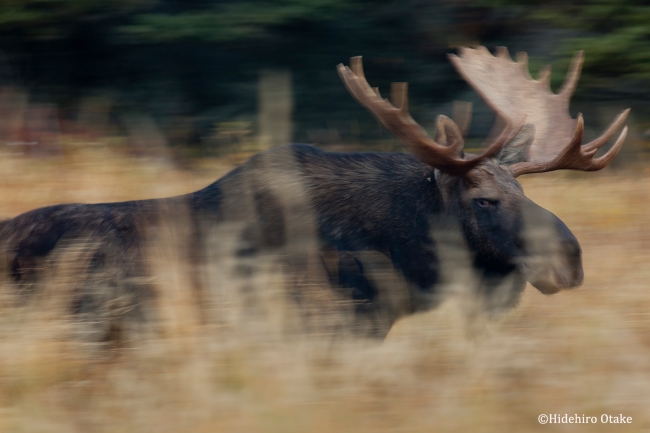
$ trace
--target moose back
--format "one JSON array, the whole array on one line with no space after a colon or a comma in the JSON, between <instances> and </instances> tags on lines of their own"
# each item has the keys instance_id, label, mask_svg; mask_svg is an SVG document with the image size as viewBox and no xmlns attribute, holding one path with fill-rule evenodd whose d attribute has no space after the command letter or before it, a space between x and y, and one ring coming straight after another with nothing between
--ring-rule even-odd
<instances>
[{"instance_id":1,"label":"moose back","mask_svg":"<svg viewBox=\"0 0 650 433\"><path fill-rule=\"evenodd\" d=\"M350 330L383 338L398 318L437 306L453 283L462 283L488 312L514 306L528 281L545 295L581 285L583 278L580 243L558 217L528 200L516 179L519 175L565 169L592 171L605 167L621 148L627 131L626 126L611 149L599 159L593 156L623 125L629 110L622 112L598 139L582 145L584 126L581 114L574 120L568 113L569 101L577 83L583 55L576 54L563 88L556 95L550 90L548 73L535 80L529 76L525 53L514 62L502 47L493 55L482 46L449 57L456 69L494 110L502 126L485 145L482 154L473 155L463 152L463 133L455 121L439 115L434 139L408 115L406 83L394 84L391 104L365 81L360 58L351 59L351 69L339 64L338 71L349 92L413 153L328 153L307 145L285 145L256 155L233 171L200 191L173 198L98 204L66 204L37 209L1 223L0 233L9 289L25 303L36 294L57 249L82 239L91 245L75 280L68 308L79 320L93 323L92 340L106 341L126 322L145 318L146 307L156 296L155 283L147 278L152 272L145 259L147 245L165 225L182 225L185 240L181 256L192 268L192 288L203 308L213 301L199 270L212 267L219 258L209 254L209 244L233 238L226 249L244 264L269 255L280 259L291 277L287 295L300 310L304 300L304 277L316 263L323 281L317 288L338 299L333 308L348 308L352 314ZM381 266L389 269L401 284L384 284L375 272ZM252 274L253 268L239 267L239 273Z\"/></svg>"}]
</instances>

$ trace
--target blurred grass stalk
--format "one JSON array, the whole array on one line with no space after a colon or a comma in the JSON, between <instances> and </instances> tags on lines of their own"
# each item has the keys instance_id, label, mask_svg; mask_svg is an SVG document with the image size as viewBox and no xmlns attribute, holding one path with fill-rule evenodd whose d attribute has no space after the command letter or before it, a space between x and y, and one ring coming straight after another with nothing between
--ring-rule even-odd
<instances>
[{"instance_id":1,"label":"blurred grass stalk","mask_svg":"<svg viewBox=\"0 0 650 433\"><path fill-rule=\"evenodd\" d=\"M204 321L188 280L189 270L179 258L179 242L183 242L182 228L173 228L149 250L158 293L153 310L154 321L139 331L124 348L100 352L81 339L70 338L78 325L64 307L83 245L60 252L68 259L52 274L33 303L17 304L6 287L2 290L0 320L0 431L60 432L87 431L228 431L274 432L387 431L488 431L548 429L536 423L539 413L623 414L635 420L626 430L641 431L649 426L650 378L650 294L647 290L650 239L646 203L650 202L648 172L607 172L587 175L556 173L522 179L528 196L566 221L584 247L585 286L547 298L530 288L516 310L468 335L468 317L460 299L452 299L433 312L399 321L383 344L333 338L327 326L300 333L304 321L284 291L292 282L272 258L262 258L246 265L256 267L253 278L238 278L233 269L242 264L229 254L233 229L220 232L210 252L213 259L204 271L210 292ZM203 162L203 170L183 171L151 159L135 159L101 146L76 150L65 158L36 159L8 155L0 159L0 213L9 217L31 208L59 202L91 202L167 196L192 191L216 179L230 168L231 160L225 157ZM608 425L571 425L575 431L608 431ZM314 311L332 300L313 298ZM321 324L338 317L323 315Z\"/></svg>"}]
</instances>

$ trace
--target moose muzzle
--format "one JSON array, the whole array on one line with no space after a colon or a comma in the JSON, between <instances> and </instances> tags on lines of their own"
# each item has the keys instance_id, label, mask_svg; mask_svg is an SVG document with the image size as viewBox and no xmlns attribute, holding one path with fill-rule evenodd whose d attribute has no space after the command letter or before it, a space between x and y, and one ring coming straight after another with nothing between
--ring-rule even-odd
<instances>
[{"instance_id":1,"label":"moose muzzle","mask_svg":"<svg viewBox=\"0 0 650 433\"><path fill-rule=\"evenodd\" d=\"M545 294L552 294L564 289L576 287L582 285L584 274L582 265L580 244L568 227L555 215L526 199L522 206L522 213L523 221L521 237L524 253L519 263L520 269L528 281L541 292Z\"/></svg>"}]
</instances>

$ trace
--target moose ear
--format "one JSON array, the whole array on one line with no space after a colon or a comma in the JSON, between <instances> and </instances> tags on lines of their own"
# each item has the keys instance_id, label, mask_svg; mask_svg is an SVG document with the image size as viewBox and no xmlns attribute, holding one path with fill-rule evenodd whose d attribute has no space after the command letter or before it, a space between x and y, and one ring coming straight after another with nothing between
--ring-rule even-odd
<instances>
[{"instance_id":1,"label":"moose ear","mask_svg":"<svg viewBox=\"0 0 650 433\"><path fill-rule=\"evenodd\" d=\"M530 148L535 138L535 128L533 124L525 124L520 130L501 150L497 157L498 162L502 165L510 165L515 163L527 161Z\"/></svg>"},{"instance_id":2,"label":"moose ear","mask_svg":"<svg viewBox=\"0 0 650 433\"><path fill-rule=\"evenodd\" d=\"M451 119L443 115L439 115L436 120L436 132L435 141L444 147L456 149L456 157L463 158L463 146L464 142L462 134L456 123Z\"/></svg>"}]
</instances>

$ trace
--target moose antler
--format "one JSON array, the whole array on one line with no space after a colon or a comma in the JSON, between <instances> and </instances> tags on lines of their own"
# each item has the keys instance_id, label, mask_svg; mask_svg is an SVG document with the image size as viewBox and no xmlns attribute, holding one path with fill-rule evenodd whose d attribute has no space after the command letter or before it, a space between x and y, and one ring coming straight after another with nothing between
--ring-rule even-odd
<instances>
[{"instance_id":1,"label":"moose antler","mask_svg":"<svg viewBox=\"0 0 650 433\"><path fill-rule=\"evenodd\" d=\"M626 138L628 127L625 126L617 140L610 150L604 155L599 158L595 159L593 157L599 148L607 142L612 135L624 121L630 110L628 109L622 112L603 135L597 139L587 144L582 145L582 138L584 130L584 123L582 114L578 115L576 130L573 137L569 143L553 160L546 162L521 162L513 164L509 167L514 177L516 177L522 174L546 172L562 169L569 169L585 171L597 171L607 166L620 150Z\"/></svg>"},{"instance_id":2,"label":"moose antler","mask_svg":"<svg viewBox=\"0 0 650 433\"><path fill-rule=\"evenodd\" d=\"M395 106L381 97L378 90L371 88L364 76L361 57L353 57L350 61L351 68L339 63L337 68L341 78L352 95L379 119L385 127L399 138L424 162L449 174L462 176L486 158L496 155L507 142L516 134L523 124L521 121L517 127L513 127L514 122L507 121L505 127L499 136L486 146L486 150L478 156L464 155L462 134L455 122L444 116L439 116L437 120L437 134L435 140L430 137L422 127L415 122L408 112L407 93L407 83L393 83L391 92Z\"/></svg>"},{"instance_id":3,"label":"moose antler","mask_svg":"<svg viewBox=\"0 0 650 433\"><path fill-rule=\"evenodd\" d=\"M623 111L606 130L601 136L588 144L582 145L582 136L585 128L581 114L577 119L572 119L568 111L570 99L577 85L584 56L582 51L576 53L564 83L558 94L552 92L550 86L550 65L541 69L537 80L532 79L528 70L526 53L517 53L517 62L513 62L505 47L498 47L494 56L484 47L480 46L475 49L463 48L459 51L459 55L449 55L449 59L458 71L503 121L509 122L525 113L527 122L535 125L535 139L524 162L517 163L510 167L515 176L527 173L533 173L564 169L591 171L602 169L611 161L621 148L628 129L624 128L615 145L603 156L597 159L592 159L597 150L605 144L624 123L630 110Z\"/></svg>"}]
</instances>

